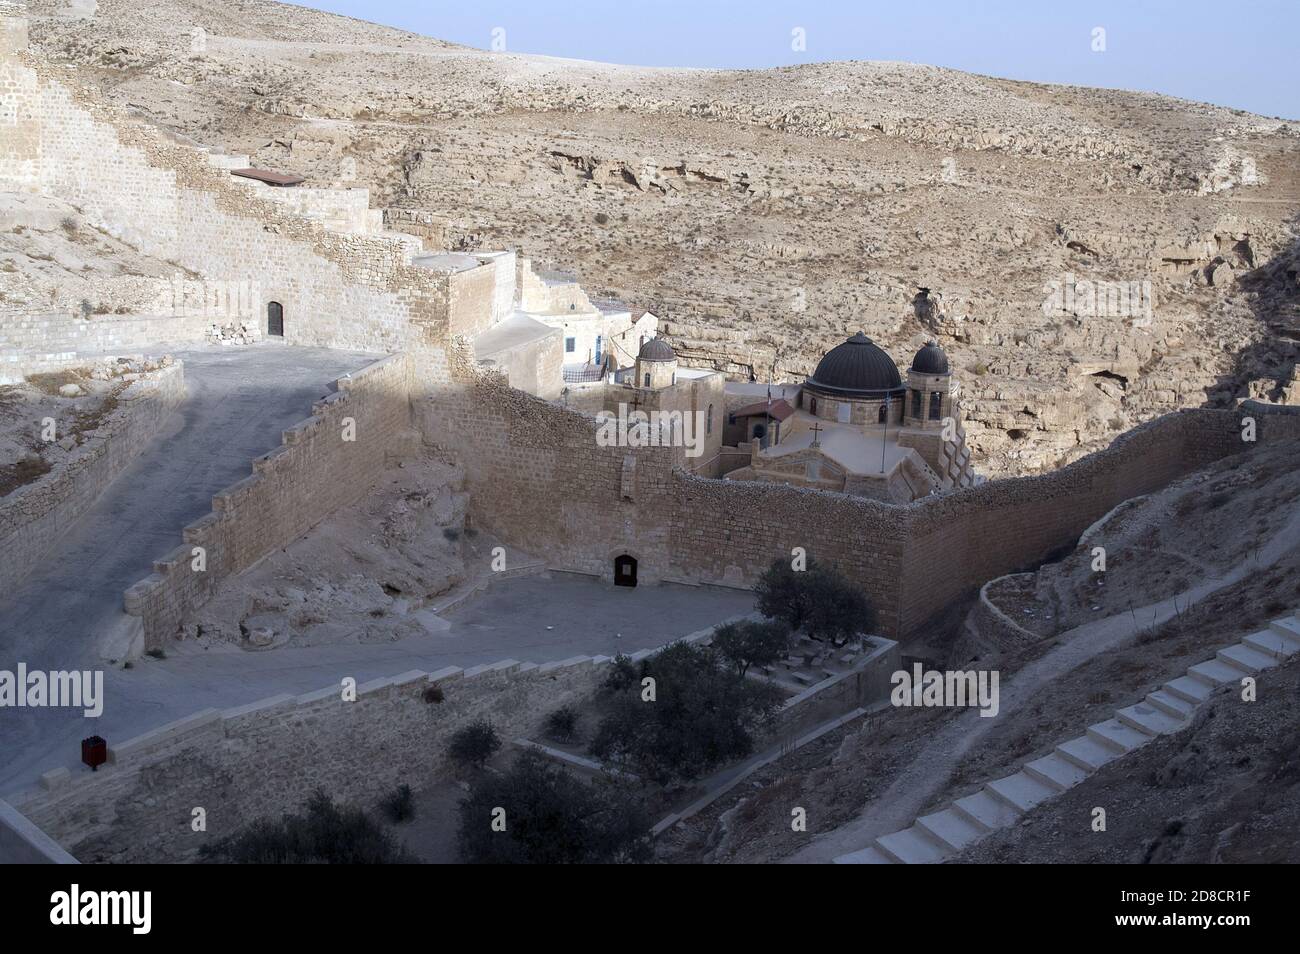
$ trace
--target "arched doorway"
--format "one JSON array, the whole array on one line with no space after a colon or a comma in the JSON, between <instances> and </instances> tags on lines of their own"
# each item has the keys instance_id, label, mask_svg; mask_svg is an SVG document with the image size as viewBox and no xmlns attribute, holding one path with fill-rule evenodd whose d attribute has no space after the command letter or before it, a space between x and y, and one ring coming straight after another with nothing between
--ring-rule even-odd
<instances>
[{"instance_id":1,"label":"arched doorway","mask_svg":"<svg viewBox=\"0 0 1300 954\"><path fill-rule=\"evenodd\" d=\"M267 304L267 336L284 337L283 307L279 302L272 301Z\"/></svg>"},{"instance_id":2,"label":"arched doorway","mask_svg":"<svg viewBox=\"0 0 1300 954\"><path fill-rule=\"evenodd\" d=\"M630 555L624 554L614 558L614 585L619 586L635 587L637 583L637 560Z\"/></svg>"}]
</instances>

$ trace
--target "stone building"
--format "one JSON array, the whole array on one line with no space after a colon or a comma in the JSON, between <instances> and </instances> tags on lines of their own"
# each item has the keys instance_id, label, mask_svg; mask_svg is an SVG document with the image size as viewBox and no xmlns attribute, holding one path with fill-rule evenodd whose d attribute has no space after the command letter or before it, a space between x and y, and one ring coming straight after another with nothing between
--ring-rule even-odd
<instances>
[{"instance_id":1,"label":"stone building","mask_svg":"<svg viewBox=\"0 0 1300 954\"><path fill-rule=\"evenodd\" d=\"M746 405L729 412L729 422L743 423L750 461L726 473L729 479L774 482L841 492L893 502L904 502L976 482L954 397L954 385L947 357L933 341L918 350L904 380L893 360L861 331L827 353L791 401L783 399Z\"/></svg>"}]
</instances>

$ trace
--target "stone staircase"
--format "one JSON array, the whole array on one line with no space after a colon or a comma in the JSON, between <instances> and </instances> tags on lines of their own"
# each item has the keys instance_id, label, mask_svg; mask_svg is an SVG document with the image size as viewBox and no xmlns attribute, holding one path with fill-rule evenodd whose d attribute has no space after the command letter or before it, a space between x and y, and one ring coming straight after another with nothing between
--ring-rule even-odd
<instances>
[{"instance_id":1,"label":"stone staircase","mask_svg":"<svg viewBox=\"0 0 1300 954\"><path fill-rule=\"evenodd\" d=\"M1106 764L1133 751L1158 736L1184 728L1196 708L1220 686L1259 674L1300 651L1300 609L1292 615L1271 621L1269 627L1217 652L1215 658L1191 666L1187 672L1147 695L1144 701L1116 711L1115 717L1088 727L1085 734L1056 746L1054 752L1023 765L1015 774L987 783L982 790L957 800L938 812L917 818L911 828L878 837L869 847L834 858L836 864L938 863L994 830L1015 824L1029 810L1079 783Z\"/></svg>"}]
</instances>

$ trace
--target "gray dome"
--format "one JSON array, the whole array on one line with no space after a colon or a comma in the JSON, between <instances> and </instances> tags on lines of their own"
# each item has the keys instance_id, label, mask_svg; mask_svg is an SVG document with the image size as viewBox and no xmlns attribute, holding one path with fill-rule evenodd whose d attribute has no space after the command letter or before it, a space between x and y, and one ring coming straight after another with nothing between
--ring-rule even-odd
<instances>
[{"instance_id":1,"label":"gray dome","mask_svg":"<svg viewBox=\"0 0 1300 954\"><path fill-rule=\"evenodd\" d=\"M638 360L645 361L672 361L676 360L674 351L668 343L661 338L656 337L645 342L641 347L638 354Z\"/></svg>"},{"instance_id":2,"label":"gray dome","mask_svg":"<svg viewBox=\"0 0 1300 954\"><path fill-rule=\"evenodd\" d=\"M949 363L945 354L934 341L930 341L916 353L911 366L911 370L918 373L939 375L949 373Z\"/></svg>"},{"instance_id":3,"label":"gray dome","mask_svg":"<svg viewBox=\"0 0 1300 954\"><path fill-rule=\"evenodd\" d=\"M826 353L805 385L814 391L820 391L833 396L874 396L901 389L902 383L898 369L888 354L876 345L864 334L860 332Z\"/></svg>"}]
</instances>

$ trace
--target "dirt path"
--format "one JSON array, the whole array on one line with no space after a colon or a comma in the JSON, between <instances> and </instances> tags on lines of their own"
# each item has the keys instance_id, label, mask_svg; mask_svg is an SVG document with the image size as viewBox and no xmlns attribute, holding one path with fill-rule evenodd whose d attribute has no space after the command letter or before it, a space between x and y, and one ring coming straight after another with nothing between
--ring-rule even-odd
<instances>
[{"instance_id":1,"label":"dirt path","mask_svg":"<svg viewBox=\"0 0 1300 954\"><path fill-rule=\"evenodd\" d=\"M1242 563L1222 577L1206 579L1174 597L1079 626L1062 635L1058 646L1026 666L1001 687L999 717L1013 714L1044 685L1068 673L1095 656L1130 643L1140 630L1162 622L1211 594L1241 580L1258 566L1266 566L1300 544L1300 508L1257 554L1257 560ZM948 781L961 760L998 725L998 719L981 718L976 710L971 710L950 721L930 741L911 764L877 799L865 806L858 818L817 838L812 844L784 860L788 863L826 863L843 854L867 847L879 836L906 828Z\"/></svg>"}]
</instances>

